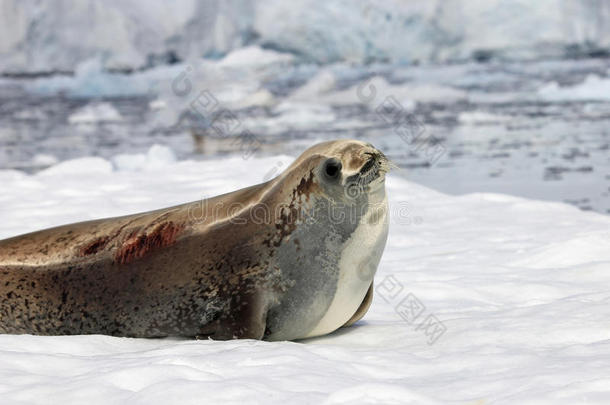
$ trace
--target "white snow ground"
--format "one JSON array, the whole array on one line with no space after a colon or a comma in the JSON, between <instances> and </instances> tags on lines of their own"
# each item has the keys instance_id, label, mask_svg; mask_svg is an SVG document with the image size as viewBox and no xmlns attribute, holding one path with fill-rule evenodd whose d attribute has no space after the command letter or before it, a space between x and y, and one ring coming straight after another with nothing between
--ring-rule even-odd
<instances>
[{"instance_id":1,"label":"white snow ground","mask_svg":"<svg viewBox=\"0 0 610 405\"><path fill-rule=\"evenodd\" d=\"M538 404L610 403L610 217L580 210L566 204L535 201L499 194L445 195L407 181L403 172L390 174L386 185L392 209L389 241L376 278L377 287L374 302L364 319L354 326L325 337L299 342L148 340L99 336L45 337L0 335L0 404L109 404L295 403ZM173 155L157 145L147 156L122 157L111 162L98 158L85 158L61 163L32 176L15 171L0 171L0 238L68 222L142 211L207 197L262 181L270 171L292 160L288 156L243 160L239 157L199 162L173 160Z\"/></svg>"}]
</instances>

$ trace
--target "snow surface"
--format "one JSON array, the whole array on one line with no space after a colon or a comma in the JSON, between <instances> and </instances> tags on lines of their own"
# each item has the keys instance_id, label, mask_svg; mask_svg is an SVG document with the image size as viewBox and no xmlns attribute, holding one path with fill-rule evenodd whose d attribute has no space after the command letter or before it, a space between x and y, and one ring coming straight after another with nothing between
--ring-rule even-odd
<instances>
[{"instance_id":1,"label":"snow surface","mask_svg":"<svg viewBox=\"0 0 610 405\"><path fill-rule=\"evenodd\" d=\"M610 403L610 328L610 271L610 218L562 204L484 193L448 196L408 181L400 170L388 176L387 188L390 204L390 236L377 276L373 306L361 322L325 337L296 342L229 341L225 342L160 339L149 340L92 336L54 337L0 335L0 404L92 404L293 403L532 404ZM293 160L289 156L243 159L238 157L201 161L175 161L169 150L156 145L147 155L134 156L132 166L125 155L112 162L94 157L66 161L31 176L17 171L0 171L0 181L5 192L0 195L0 238L65 223L153 209L207 197L256 183ZM422 320L438 320L438 330L422 327Z\"/></svg>"}]
</instances>

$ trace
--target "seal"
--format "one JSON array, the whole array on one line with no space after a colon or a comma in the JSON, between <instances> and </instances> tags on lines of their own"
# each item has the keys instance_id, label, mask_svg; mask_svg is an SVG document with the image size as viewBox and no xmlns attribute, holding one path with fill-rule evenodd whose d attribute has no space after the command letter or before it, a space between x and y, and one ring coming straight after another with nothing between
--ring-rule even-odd
<instances>
[{"instance_id":1,"label":"seal","mask_svg":"<svg viewBox=\"0 0 610 405\"><path fill-rule=\"evenodd\" d=\"M144 213L65 225L0 241L0 333L50 335L96 334L136 337L178 336L219 339L247 338L271 340L292 340L323 335L355 322L365 314L372 300L374 275L386 243L388 229L385 178L389 165L387 158L370 144L352 140L338 140L315 145L307 150L277 177L264 183L208 199Z\"/></svg>"}]
</instances>

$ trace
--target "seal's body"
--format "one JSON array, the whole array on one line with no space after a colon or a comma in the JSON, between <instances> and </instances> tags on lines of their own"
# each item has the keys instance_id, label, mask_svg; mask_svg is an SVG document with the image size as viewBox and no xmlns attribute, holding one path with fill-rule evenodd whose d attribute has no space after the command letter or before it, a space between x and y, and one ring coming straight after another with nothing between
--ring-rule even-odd
<instances>
[{"instance_id":1,"label":"seal's body","mask_svg":"<svg viewBox=\"0 0 610 405\"><path fill-rule=\"evenodd\" d=\"M384 179L388 160L370 145L357 141L335 141L316 145L305 152L283 173L269 182L205 200L145 213L61 226L0 241L0 333L24 333L44 335L99 334L140 337L185 336L220 339L247 338L274 340L291 340L329 333L344 325L353 323L364 315L372 298L373 277L386 242L388 227Z\"/></svg>"}]
</instances>

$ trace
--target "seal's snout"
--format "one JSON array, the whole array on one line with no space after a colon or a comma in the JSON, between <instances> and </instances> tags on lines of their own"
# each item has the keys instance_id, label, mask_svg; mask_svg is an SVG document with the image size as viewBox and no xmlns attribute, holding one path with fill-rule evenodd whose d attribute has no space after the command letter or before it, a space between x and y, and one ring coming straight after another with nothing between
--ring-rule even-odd
<instances>
[{"instance_id":1,"label":"seal's snout","mask_svg":"<svg viewBox=\"0 0 610 405\"><path fill-rule=\"evenodd\" d=\"M375 166L379 164L379 160L380 160L379 156L377 153L369 152L365 152L365 154L368 158L368 159L364 164L360 170L360 173L363 174L374 168Z\"/></svg>"},{"instance_id":2,"label":"seal's snout","mask_svg":"<svg viewBox=\"0 0 610 405\"><path fill-rule=\"evenodd\" d=\"M364 149L359 149L354 156L352 162L358 162L351 175L346 178L345 184L352 186L355 185L362 190L369 190L368 186L376 180L383 180L386 174L389 170L389 162L386 156L380 151L369 145Z\"/></svg>"},{"instance_id":3,"label":"seal's snout","mask_svg":"<svg viewBox=\"0 0 610 405\"><path fill-rule=\"evenodd\" d=\"M389 162L386 156L380 151L376 149L372 151L367 151L363 153L366 159L359 172L360 176L361 176L370 180L379 177L383 175L389 171Z\"/></svg>"}]
</instances>

